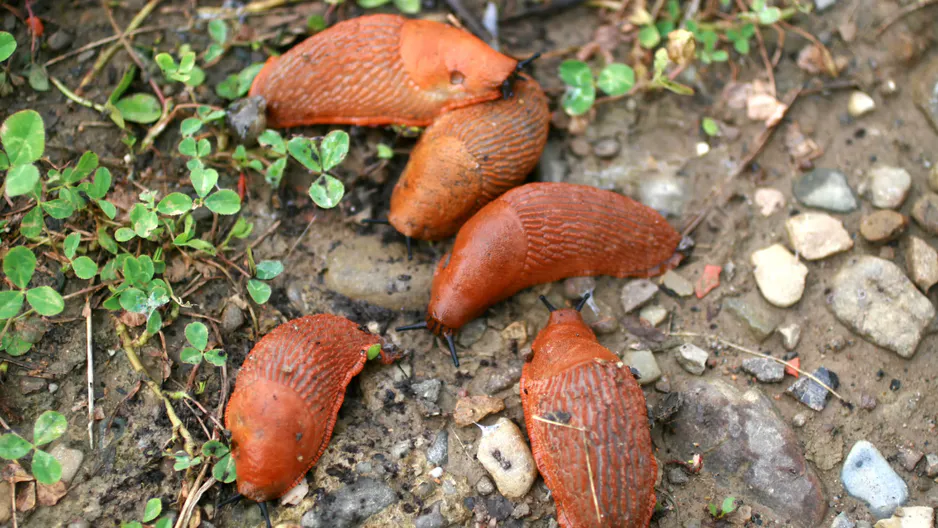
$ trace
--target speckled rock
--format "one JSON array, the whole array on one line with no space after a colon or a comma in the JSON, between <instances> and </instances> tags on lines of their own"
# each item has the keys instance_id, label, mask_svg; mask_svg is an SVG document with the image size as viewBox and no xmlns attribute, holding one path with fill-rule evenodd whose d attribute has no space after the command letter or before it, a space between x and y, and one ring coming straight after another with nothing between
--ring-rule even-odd
<instances>
[{"instance_id":1,"label":"speckled rock","mask_svg":"<svg viewBox=\"0 0 938 528\"><path fill-rule=\"evenodd\" d=\"M646 279L637 279L629 282L622 288L621 295L621 300L625 313L629 313L650 301L658 291L658 287L652 282Z\"/></svg>"},{"instance_id":2,"label":"speckled rock","mask_svg":"<svg viewBox=\"0 0 938 528\"><path fill-rule=\"evenodd\" d=\"M308 511L302 516L301 523L302 528L349 528L360 526L363 521L399 500L397 494L388 486L384 483L370 478L359 478L358 480L329 494L321 500L317 501L313 509Z\"/></svg>"},{"instance_id":3,"label":"speckled rock","mask_svg":"<svg viewBox=\"0 0 938 528\"><path fill-rule=\"evenodd\" d=\"M849 212L855 210L858 206L857 200L848 184L845 176L839 171L823 168L818 168L798 178L793 185L793 194L803 205L824 209L835 212Z\"/></svg>"},{"instance_id":4,"label":"speckled rock","mask_svg":"<svg viewBox=\"0 0 938 528\"><path fill-rule=\"evenodd\" d=\"M791 245L798 255L807 260L818 260L849 249L853 247L853 241L840 220L823 213L805 213L786 219L786 231Z\"/></svg>"},{"instance_id":5,"label":"speckled rock","mask_svg":"<svg viewBox=\"0 0 938 528\"><path fill-rule=\"evenodd\" d=\"M911 214L920 227L933 235L938 233L938 194L928 193L918 199L913 206Z\"/></svg>"},{"instance_id":6,"label":"speckled rock","mask_svg":"<svg viewBox=\"0 0 938 528\"><path fill-rule=\"evenodd\" d=\"M927 476L931 478L938 477L938 454L934 453L930 453L925 456L925 472Z\"/></svg>"},{"instance_id":7,"label":"speckled rock","mask_svg":"<svg viewBox=\"0 0 938 528\"><path fill-rule=\"evenodd\" d=\"M911 187L911 176L908 171L902 168L883 165L877 165L870 169L867 176L868 190L871 203L877 208L888 209L896 209L900 207L906 198Z\"/></svg>"},{"instance_id":8,"label":"speckled rock","mask_svg":"<svg viewBox=\"0 0 938 528\"><path fill-rule=\"evenodd\" d=\"M813 410L820 412L826 407L827 403L831 397L831 393L826 389L815 381L806 376L802 376L786 390L786 393ZM835 373L821 366L811 374L832 389L836 390L839 386L839 378Z\"/></svg>"},{"instance_id":9,"label":"speckled rock","mask_svg":"<svg viewBox=\"0 0 938 528\"><path fill-rule=\"evenodd\" d=\"M477 457L479 461L492 477L500 493L506 497L515 499L523 497L531 487L538 473L532 454L523 434L515 423L506 418L500 418L493 426L485 427L478 448Z\"/></svg>"},{"instance_id":10,"label":"speckled rock","mask_svg":"<svg viewBox=\"0 0 938 528\"><path fill-rule=\"evenodd\" d=\"M853 446L844 462L841 474L841 479L845 490L852 496L865 502L872 514L878 518L884 518L891 515L896 509L908 500L908 489L906 484L896 473L874 445L862 439Z\"/></svg>"},{"instance_id":11,"label":"speckled rock","mask_svg":"<svg viewBox=\"0 0 938 528\"><path fill-rule=\"evenodd\" d=\"M919 237L914 236L910 236L905 253L906 266L910 276L913 281L923 292L927 293L932 286L938 282L938 252L931 246Z\"/></svg>"},{"instance_id":12,"label":"speckled rock","mask_svg":"<svg viewBox=\"0 0 938 528\"><path fill-rule=\"evenodd\" d=\"M835 276L832 282L832 291L829 297L830 306L839 321L877 345L889 349L906 358L913 356L927 327L935 317L935 308L929 300L919 292L898 266L891 262L877 257L862 256L849 260Z\"/></svg>"},{"instance_id":13,"label":"speckled rock","mask_svg":"<svg viewBox=\"0 0 938 528\"><path fill-rule=\"evenodd\" d=\"M327 270L323 278L326 287L354 300L365 301L384 308L395 310L425 310L429 300L433 269L432 263L415 259L408 262L403 244L383 244L376 237L351 237L343 240L327 257Z\"/></svg>"},{"instance_id":14,"label":"speckled rock","mask_svg":"<svg viewBox=\"0 0 938 528\"><path fill-rule=\"evenodd\" d=\"M784 378L785 372L785 368L782 364L770 359L756 357L754 358L748 358L742 361L741 368L746 372L756 377L758 381L765 383L774 383L781 382Z\"/></svg>"},{"instance_id":15,"label":"speckled rock","mask_svg":"<svg viewBox=\"0 0 938 528\"><path fill-rule=\"evenodd\" d=\"M439 466L444 466L448 460L448 433L446 429L443 429L438 432L429 448L426 451L427 461L431 464Z\"/></svg>"},{"instance_id":16,"label":"speckled rock","mask_svg":"<svg viewBox=\"0 0 938 528\"><path fill-rule=\"evenodd\" d=\"M776 244L754 252L751 256L756 282L763 296L769 303L782 308L789 307L798 302L803 295L808 268L796 257L780 244Z\"/></svg>"},{"instance_id":17,"label":"speckled rock","mask_svg":"<svg viewBox=\"0 0 938 528\"><path fill-rule=\"evenodd\" d=\"M935 521L935 513L933 507L918 506L914 507L899 507L891 518L878 521L873 528L933 528Z\"/></svg>"},{"instance_id":18,"label":"speckled rock","mask_svg":"<svg viewBox=\"0 0 938 528\"><path fill-rule=\"evenodd\" d=\"M888 242L897 238L904 232L908 224L908 219L906 216L894 211L888 210L879 210L863 217L860 224L860 233L863 238L872 243L883 243Z\"/></svg>"},{"instance_id":19,"label":"speckled rock","mask_svg":"<svg viewBox=\"0 0 938 528\"><path fill-rule=\"evenodd\" d=\"M675 349L675 358L678 363L685 370L690 373L698 376L703 374L706 368L706 363L709 358L709 352L691 343L687 343Z\"/></svg>"}]
</instances>

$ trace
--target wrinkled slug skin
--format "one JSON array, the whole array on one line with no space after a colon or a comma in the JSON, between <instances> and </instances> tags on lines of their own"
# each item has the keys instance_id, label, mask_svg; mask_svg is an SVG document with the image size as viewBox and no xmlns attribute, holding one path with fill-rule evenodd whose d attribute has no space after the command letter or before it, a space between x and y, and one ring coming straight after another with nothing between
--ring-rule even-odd
<instances>
[{"instance_id":1,"label":"wrinkled slug skin","mask_svg":"<svg viewBox=\"0 0 938 528\"><path fill-rule=\"evenodd\" d=\"M457 329L480 315L490 306L528 287L576 276L651 277L678 266L683 256L676 252L681 236L654 210L620 194L588 186L563 183L529 183L511 190L482 208L458 231L452 252L441 259L434 275L427 318L429 329L436 333L446 333Z\"/></svg>"},{"instance_id":2,"label":"wrinkled slug skin","mask_svg":"<svg viewBox=\"0 0 938 528\"><path fill-rule=\"evenodd\" d=\"M622 364L616 356L597 342L594 334L575 310L552 311L547 327L539 333L532 346L533 359L523 367L520 386L526 426L536 464L555 500L558 523L565 528L647 528L656 502L654 487L657 475L657 464L653 453L644 395L627 366ZM545 418L565 425L546 423L534 417ZM593 488L597 501L593 500Z\"/></svg>"},{"instance_id":3,"label":"wrinkled slug skin","mask_svg":"<svg viewBox=\"0 0 938 528\"><path fill-rule=\"evenodd\" d=\"M327 446L348 384L365 366L367 348L381 341L378 336L359 330L358 325L342 317L323 314L299 318L281 325L265 336L256 344L238 372L235 388L226 410L225 424L232 434L232 453L236 462L238 492L257 502L278 498L293 487L318 460ZM382 361L389 362L387 356L382 355Z\"/></svg>"},{"instance_id":4,"label":"wrinkled slug skin","mask_svg":"<svg viewBox=\"0 0 938 528\"><path fill-rule=\"evenodd\" d=\"M522 183L538 162L547 140L550 117L546 96L536 81L523 75L514 84L512 97L487 102L447 112L428 127L415 147L408 163L392 194L389 221L401 234L423 240L438 240L452 236L480 208L508 190Z\"/></svg>"},{"instance_id":5,"label":"wrinkled slug skin","mask_svg":"<svg viewBox=\"0 0 938 528\"><path fill-rule=\"evenodd\" d=\"M391 124L426 126L445 111L500 97L500 85L515 68L517 61L497 52L468 32L437 22L407 19L397 15L370 15L343 21L307 39L279 57L272 57L255 79L250 90L250 96L260 95L266 99L268 126L279 128L315 124L348 124L373 126Z\"/></svg>"}]
</instances>

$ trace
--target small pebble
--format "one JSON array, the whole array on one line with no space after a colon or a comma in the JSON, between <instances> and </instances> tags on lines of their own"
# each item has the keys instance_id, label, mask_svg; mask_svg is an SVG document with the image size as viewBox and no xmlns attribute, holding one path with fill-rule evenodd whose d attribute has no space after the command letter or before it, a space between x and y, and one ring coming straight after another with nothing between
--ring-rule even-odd
<instances>
[{"instance_id":1,"label":"small pebble","mask_svg":"<svg viewBox=\"0 0 938 528\"><path fill-rule=\"evenodd\" d=\"M900 464L905 470L910 472L914 470L915 466L922 460L924 453L913 449L906 448L902 448L899 450L898 459Z\"/></svg>"},{"instance_id":2,"label":"small pebble","mask_svg":"<svg viewBox=\"0 0 938 528\"><path fill-rule=\"evenodd\" d=\"M477 342L481 339L487 328L487 322L485 318L477 318L463 326L460 330L457 339L458 344L464 347L469 347Z\"/></svg>"},{"instance_id":3,"label":"small pebble","mask_svg":"<svg viewBox=\"0 0 938 528\"><path fill-rule=\"evenodd\" d=\"M911 174L903 168L883 165L877 165L868 172L868 181L870 200L875 207L883 209L896 209L900 207L906 198L911 187Z\"/></svg>"},{"instance_id":4,"label":"small pebble","mask_svg":"<svg viewBox=\"0 0 938 528\"><path fill-rule=\"evenodd\" d=\"M431 379L413 383L411 384L411 388L417 397L418 397L431 402L437 402L442 388L442 381L438 379Z\"/></svg>"},{"instance_id":5,"label":"small pebble","mask_svg":"<svg viewBox=\"0 0 938 528\"><path fill-rule=\"evenodd\" d=\"M911 214L920 227L933 235L938 233L938 194L928 193L919 198L913 206Z\"/></svg>"},{"instance_id":6,"label":"small pebble","mask_svg":"<svg viewBox=\"0 0 938 528\"><path fill-rule=\"evenodd\" d=\"M661 277L661 285L675 294L681 297L688 297L694 293L694 288L693 284L674 270L670 270Z\"/></svg>"},{"instance_id":7,"label":"small pebble","mask_svg":"<svg viewBox=\"0 0 938 528\"><path fill-rule=\"evenodd\" d=\"M802 412L795 415L792 419L792 426L799 428L803 427L806 423L808 418L807 413Z\"/></svg>"},{"instance_id":8,"label":"small pebble","mask_svg":"<svg viewBox=\"0 0 938 528\"><path fill-rule=\"evenodd\" d=\"M640 385L646 385L654 382L661 377L661 372L652 352L648 350L640 350L638 351L628 351L624 354L623 361L627 366L636 370L640 373L637 380Z\"/></svg>"},{"instance_id":9,"label":"small pebble","mask_svg":"<svg viewBox=\"0 0 938 528\"><path fill-rule=\"evenodd\" d=\"M484 495L488 495L495 491L495 486L493 482L490 478L484 476L479 479L476 485L476 489L479 494Z\"/></svg>"},{"instance_id":10,"label":"small pebble","mask_svg":"<svg viewBox=\"0 0 938 528\"><path fill-rule=\"evenodd\" d=\"M825 408L831 396L830 392L812 379L805 376L800 378L786 390L786 393L813 410L820 412ZM813 372L813 376L815 377L832 389L836 390L839 385L838 375L822 366Z\"/></svg>"},{"instance_id":11,"label":"small pebble","mask_svg":"<svg viewBox=\"0 0 938 528\"><path fill-rule=\"evenodd\" d=\"M653 177L640 179L638 196L640 202L666 216L678 216L682 214L688 191L685 182L672 176L662 176Z\"/></svg>"},{"instance_id":12,"label":"small pebble","mask_svg":"<svg viewBox=\"0 0 938 528\"><path fill-rule=\"evenodd\" d=\"M596 286L596 280L592 277L575 277L566 279L563 283L564 293L564 297L569 300L578 301L585 295L588 293L594 293Z\"/></svg>"},{"instance_id":13,"label":"small pebble","mask_svg":"<svg viewBox=\"0 0 938 528\"><path fill-rule=\"evenodd\" d=\"M452 416L457 426L464 427L470 425L479 421L490 414L502 411L505 407L504 402L501 398L497 398L485 395L476 395L460 398L457 402Z\"/></svg>"},{"instance_id":14,"label":"small pebble","mask_svg":"<svg viewBox=\"0 0 938 528\"><path fill-rule=\"evenodd\" d=\"M782 364L767 358L757 358L748 358L742 361L741 368L746 372L756 377L758 381L765 383L775 383L783 381L785 374L785 368Z\"/></svg>"},{"instance_id":15,"label":"small pebble","mask_svg":"<svg viewBox=\"0 0 938 528\"><path fill-rule=\"evenodd\" d=\"M899 477L876 447L867 441L862 440L854 444L843 464L841 475L841 480L847 493L856 498L865 502L873 515L882 518L890 515L908 499L908 488L905 482Z\"/></svg>"},{"instance_id":16,"label":"small pebble","mask_svg":"<svg viewBox=\"0 0 938 528\"><path fill-rule=\"evenodd\" d=\"M800 300L803 295L808 268L796 257L780 244L776 244L754 252L751 256L756 282L764 298L773 305L784 308L792 306Z\"/></svg>"},{"instance_id":17,"label":"small pebble","mask_svg":"<svg viewBox=\"0 0 938 528\"><path fill-rule=\"evenodd\" d=\"M906 216L894 211L888 210L879 210L863 217L860 224L860 233L863 238L872 243L883 243L891 241L899 237L905 230L908 224L908 219Z\"/></svg>"},{"instance_id":18,"label":"small pebble","mask_svg":"<svg viewBox=\"0 0 938 528\"><path fill-rule=\"evenodd\" d=\"M50 35L47 40L47 44L50 50L56 52L62 51L70 47L74 39L73 35L70 32L60 29Z\"/></svg>"},{"instance_id":19,"label":"small pebble","mask_svg":"<svg viewBox=\"0 0 938 528\"><path fill-rule=\"evenodd\" d=\"M823 168L817 168L798 179L793 185L793 193L799 202L807 206L820 208L835 212L850 212L856 209L859 205L844 175L839 171Z\"/></svg>"},{"instance_id":20,"label":"small pebble","mask_svg":"<svg viewBox=\"0 0 938 528\"><path fill-rule=\"evenodd\" d=\"M747 326L755 337L761 342L768 338L779 324L778 317L774 312L756 303L763 303L757 298L734 298L725 298L722 304L723 308L733 315L741 322Z\"/></svg>"},{"instance_id":21,"label":"small pebble","mask_svg":"<svg viewBox=\"0 0 938 528\"><path fill-rule=\"evenodd\" d=\"M573 153L577 156L582 158L588 156L591 150L589 142L582 138L574 138L570 143L570 148Z\"/></svg>"},{"instance_id":22,"label":"small pebble","mask_svg":"<svg viewBox=\"0 0 938 528\"><path fill-rule=\"evenodd\" d=\"M429 512L419 516L414 519L414 528L442 528L446 525L446 521L441 512L441 502L439 501L432 505Z\"/></svg>"},{"instance_id":23,"label":"small pebble","mask_svg":"<svg viewBox=\"0 0 938 528\"><path fill-rule=\"evenodd\" d=\"M778 331L782 338L782 342L783 346L786 350L791 351L795 349L800 341L802 329L800 325L796 323L790 323L778 327Z\"/></svg>"},{"instance_id":24,"label":"small pebble","mask_svg":"<svg viewBox=\"0 0 938 528\"><path fill-rule=\"evenodd\" d=\"M930 288L938 282L938 252L931 246L919 237L914 236L910 236L909 240L905 253L906 266L911 279L923 292L927 293Z\"/></svg>"},{"instance_id":25,"label":"small pebble","mask_svg":"<svg viewBox=\"0 0 938 528\"><path fill-rule=\"evenodd\" d=\"M709 144L705 142L698 142L696 145L696 153L699 158L709 153L711 149Z\"/></svg>"},{"instance_id":26,"label":"small pebble","mask_svg":"<svg viewBox=\"0 0 938 528\"><path fill-rule=\"evenodd\" d=\"M929 478L938 477L938 454L930 453L925 456L926 461L925 466L925 473Z\"/></svg>"},{"instance_id":27,"label":"small pebble","mask_svg":"<svg viewBox=\"0 0 938 528\"><path fill-rule=\"evenodd\" d=\"M915 507L902 507L897 509L895 513L891 518L878 521L873 528L933 528L935 520L934 508L923 506L917 506Z\"/></svg>"},{"instance_id":28,"label":"small pebble","mask_svg":"<svg viewBox=\"0 0 938 528\"><path fill-rule=\"evenodd\" d=\"M444 471L442 467L436 467L430 471L429 474L430 477L435 479L439 479L443 475Z\"/></svg>"},{"instance_id":29,"label":"small pebble","mask_svg":"<svg viewBox=\"0 0 938 528\"><path fill-rule=\"evenodd\" d=\"M841 512L833 521L830 526L830 528L855 528L856 524L847 516L846 512Z\"/></svg>"},{"instance_id":30,"label":"small pebble","mask_svg":"<svg viewBox=\"0 0 938 528\"><path fill-rule=\"evenodd\" d=\"M62 444L58 444L50 453L61 465L61 480L67 483L71 482L78 472L84 458L84 453L80 450L69 448Z\"/></svg>"},{"instance_id":31,"label":"small pebble","mask_svg":"<svg viewBox=\"0 0 938 528\"><path fill-rule=\"evenodd\" d=\"M671 387L670 378L666 376L662 376L654 385L655 390L662 393L671 393Z\"/></svg>"},{"instance_id":32,"label":"small pebble","mask_svg":"<svg viewBox=\"0 0 938 528\"><path fill-rule=\"evenodd\" d=\"M806 213L788 218L786 222L786 229L790 243L798 255L807 260L818 260L849 249L853 247L853 241L840 220L823 213Z\"/></svg>"},{"instance_id":33,"label":"small pebble","mask_svg":"<svg viewBox=\"0 0 938 528\"><path fill-rule=\"evenodd\" d=\"M493 426L485 427L478 448L477 457L479 461L492 477L500 493L508 499L517 499L523 497L532 486L538 473L533 457L523 434L515 423L506 418L500 418Z\"/></svg>"},{"instance_id":34,"label":"small pebble","mask_svg":"<svg viewBox=\"0 0 938 528\"><path fill-rule=\"evenodd\" d=\"M755 191L754 198L754 202L759 208L761 215L767 217L779 211L784 207L786 202L784 194L782 192L772 188L760 188Z\"/></svg>"},{"instance_id":35,"label":"small pebble","mask_svg":"<svg viewBox=\"0 0 938 528\"><path fill-rule=\"evenodd\" d=\"M436 435L433 442L427 450L426 456L429 463L440 466L445 465L448 460L448 433L446 429L442 429Z\"/></svg>"},{"instance_id":36,"label":"small pebble","mask_svg":"<svg viewBox=\"0 0 938 528\"><path fill-rule=\"evenodd\" d=\"M515 321L501 331L501 336L504 341L509 342L514 342L519 346L525 344L527 340L527 331L524 323L520 321Z\"/></svg>"},{"instance_id":37,"label":"small pebble","mask_svg":"<svg viewBox=\"0 0 938 528\"><path fill-rule=\"evenodd\" d=\"M596 143L593 147L593 152L597 157L606 159L615 157L620 152L620 144L615 138L603 138L596 142Z\"/></svg>"},{"instance_id":38,"label":"small pebble","mask_svg":"<svg viewBox=\"0 0 938 528\"><path fill-rule=\"evenodd\" d=\"M707 264L704 268L704 270L694 288L696 297L700 300L720 285L720 275L722 271L722 267L717 265Z\"/></svg>"},{"instance_id":39,"label":"small pebble","mask_svg":"<svg viewBox=\"0 0 938 528\"><path fill-rule=\"evenodd\" d=\"M227 108L227 122L234 133L239 143L250 147L256 142L257 138L266 128L266 100L260 96L252 96L234 102Z\"/></svg>"},{"instance_id":40,"label":"small pebble","mask_svg":"<svg viewBox=\"0 0 938 528\"><path fill-rule=\"evenodd\" d=\"M671 484L678 485L682 485L688 482L689 478L686 472L682 469L678 467L672 467L668 472L668 480Z\"/></svg>"},{"instance_id":41,"label":"small pebble","mask_svg":"<svg viewBox=\"0 0 938 528\"><path fill-rule=\"evenodd\" d=\"M678 363L687 371L695 375L702 375L705 370L707 361L709 357L709 352L702 349L694 344L686 343L677 348L675 358Z\"/></svg>"},{"instance_id":42,"label":"small pebble","mask_svg":"<svg viewBox=\"0 0 938 528\"><path fill-rule=\"evenodd\" d=\"M652 282L646 279L639 279L628 282L622 289L621 294L621 299L625 313L629 313L650 301L658 291L658 287Z\"/></svg>"},{"instance_id":43,"label":"small pebble","mask_svg":"<svg viewBox=\"0 0 938 528\"><path fill-rule=\"evenodd\" d=\"M665 308L659 305L653 305L642 308L639 314L640 319L648 322L653 327L658 325L666 319L668 312Z\"/></svg>"},{"instance_id":44,"label":"small pebble","mask_svg":"<svg viewBox=\"0 0 938 528\"><path fill-rule=\"evenodd\" d=\"M928 175L928 184L930 189L935 192L938 192L938 162L932 166L932 167Z\"/></svg>"},{"instance_id":45,"label":"small pebble","mask_svg":"<svg viewBox=\"0 0 938 528\"><path fill-rule=\"evenodd\" d=\"M875 107L875 101L868 95L859 91L855 91L851 93L848 103L848 112L850 116L856 118L871 112Z\"/></svg>"},{"instance_id":46,"label":"small pebble","mask_svg":"<svg viewBox=\"0 0 938 528\"><path fill-rule=\"evenodd\" d=\"M877 404L876 398L868 394L862 393L860 399L860 408L866 410L872 410L876 408Z\"/></svg>"}]
</instances>

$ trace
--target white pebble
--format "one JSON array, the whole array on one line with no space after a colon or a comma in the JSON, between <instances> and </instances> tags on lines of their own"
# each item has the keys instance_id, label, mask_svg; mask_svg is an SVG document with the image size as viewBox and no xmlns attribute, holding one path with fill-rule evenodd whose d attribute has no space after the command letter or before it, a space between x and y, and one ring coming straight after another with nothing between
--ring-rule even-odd
<instances>
[{"instance_id":1,"label":"white pebble","mask_svg":"<svg viewBox=\"0 0 938 528\"><path fill-rule=\"evenodd\" d=\"M534 459L522 432L512 421L506 418L500 418L495 425L483 428L483 434L478 446L477 459L492 477L500 493L507 498L520 498L527 494L538 474Z\"/></svg>"},{"instance_id":2,"label":"white pebble","mask_svg":"<svg viewBox=\"0 0 938 528\"><path fill-rule=\"evenodd\" d=\"M808 268L796 257L780 244L774 245L754 252L751 256L751 262L755 266L754 273L757 284L764 298L773 305L784 308L792 306L800 300L803 295Z\"/></svg>"},{"instance_id":3,"label":"white pebble","mask_svg":"<svg viewBox=\"0 0 938 528\"><path fill-rule=\"evenodd\" d=\"M872 111L875 107L875 102L868 94L858 91L852 93L848 102L848 112L854 118L859 117Z\"/></svg>"},{"instance_id":4,"label":"white pebble","mask_svg":"<svg viewBox=\"0 0 938 528\"><path fill-rule=\"evenodd\" d=\"M770 216L784 207L786 202L784 194L776 189L770 188L761 188L756 190L754 197L754 201L759 208L761 216Z\"/></svg>"},{"instance_id":5,"label":"white pebble","mask_svg":"<svg viewBox=\"0 0 938 528\"><path fill-rule=\"evenodd\" d=\"M853 247L853 241L840 220L823 213L809 212L789 218L786 222L786 229L791 246L801 257L807 260L818 260L849 249Z\"/></svg>"}]
</instances>

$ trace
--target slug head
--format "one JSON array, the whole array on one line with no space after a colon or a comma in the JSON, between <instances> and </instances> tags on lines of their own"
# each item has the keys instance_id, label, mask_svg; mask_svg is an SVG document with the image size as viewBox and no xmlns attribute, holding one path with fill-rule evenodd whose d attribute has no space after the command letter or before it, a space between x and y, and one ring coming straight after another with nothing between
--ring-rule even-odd
<instances>
[{"instance_id":1,"label":"slug head","mask_svg":"<svg viewBox=\"0 0 938 528\"><path fill-rule=\"evenodd\" d=\"M539 332L532 345L532 357L530 363L525 366L525 377L532 380L539 379L546 379L575 366L588 361L599 360L616 362L620 359L607 349L599 344L593 331L583 320L581 314L576 309L561 309L551 311L547 326Z\"/></svg>"},{"instance_id":2,"label":"slug head","mask_svg":"<svg viewBox=\"0 0 938 528\"><path fill-rule=\"evenodd\" d=\"M295 485L316 461L325 434L324 427L330 417L316 415L309 410L305 402L291 387L259 379L246 390L236 391L229 404L226 415L226 424L232 435L231 446L237 472L237 487L240 494L257 502L262 502L280 497Z\"/></svg>"},{"instance_id":3,"label":"slug head","mask_svg":"<svg viewBox=\"0 0 938 528\"><path fill-rule=\"evenodd\" d=\"M411 79L424 90L444 100L462 101L466 104L497 98L502 84L515 69L517 61L498 52L470 33L442 23L419 20L409 20L402 28L400 51L405 68Z\"/></svg>"}]
</instances>

